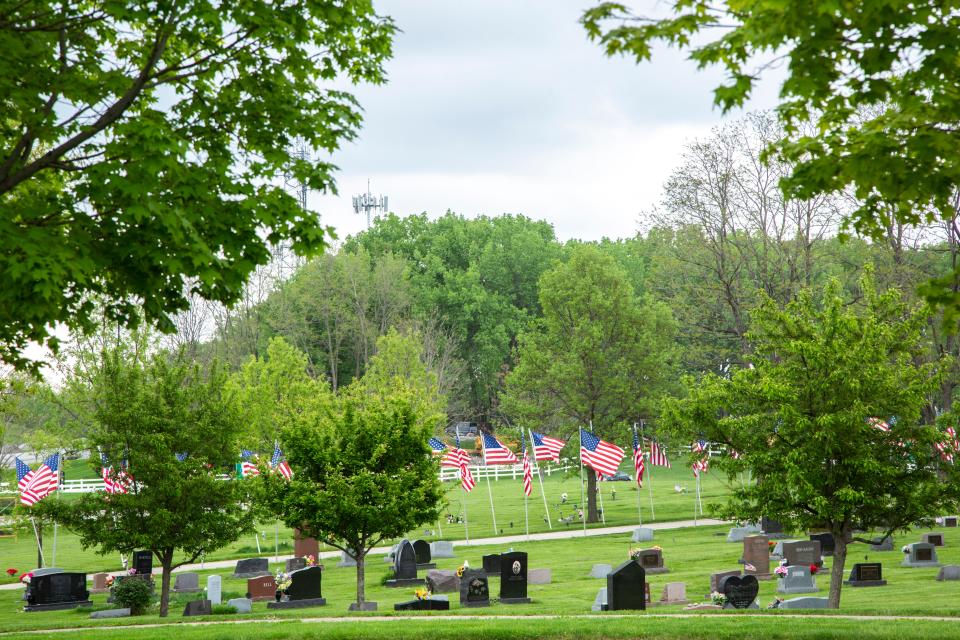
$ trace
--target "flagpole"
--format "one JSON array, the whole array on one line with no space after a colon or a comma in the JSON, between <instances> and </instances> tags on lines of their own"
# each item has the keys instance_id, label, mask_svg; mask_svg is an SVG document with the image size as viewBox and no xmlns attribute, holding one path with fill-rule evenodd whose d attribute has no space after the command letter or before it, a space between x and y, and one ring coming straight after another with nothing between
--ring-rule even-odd
<instances>
[{"instance_id":1,"label":"flagpole","mask_svg":"<svg viewBox=\"0 0 960 640\"><path fill-rule=\"evenodd\" d=\"M582 427L578 427L578 433L580 448L580 469L581 491L581 498L580 505L581 513L583 513L582 519L583 525L583 535L586 536L586 515L583 511L585 504L584 497L585 495L583 469L582 452L583 445L582 442Z\"/></svg>"},{"instance_id":2,"label":"flagpole","mask_svg":"<svg viewBox=\"0 0 960 640\"><path fill-rule=\"evenodd\" d=\"M641 495L642 484L638 473L634 479L637 483L638 520L638 524L642 526ZM639 438L637 432L637 423L634 423L634 434L641 459L643 455L642 441ZM637 451L634 451L634 456L637 456ZM636 463L634 463L635 471L636 474Z\"/></svg>"},{"instance_id":3,"label":"flagpole","mask_svg":"<svg viewBox=\"0 0 960 640\"><path fill-rule=\"evenodd\" d=\"M697 526L697 505L699 500L700 486L700 481L699 470L696 476L696 492L694 506L694 526Z\"/></svg>"},{"instance_id":4,"label":"flagpole","mask_svg":"<svg viewBox=\"0 0 960 640\"><path fill-rule=\"evenodd\" d=\"M492 493L492 487L489 476L489 472L487 472L486 477L488 487L488 491L490 499L490 503L494 530L494 536L498 535L499 532L496 521L494 503Z\"/></svg>"},{"instance_id":5,"label":"flagpole","mask_svg":"<svg viewBox=\"0 0 960 640\"><path fill-rule=\"evenodd\" d=\"M465 533L466 542L469 543L469 533L467 511L466 490L462 488L462 506L464 515L464 519ZM462 484L462 471L460 471L461 479L461 486Z\"/></svg>"},{"instance_id":6,"label":"flagpole","mask_svg":"<svg viewBox=\"0 0 960 640\"><path fill-rule=\"evenodd\" d=\"M38 551L41 562L40 564L42 568L45 564L43 553L42 544L40 540L40 536L36 526L35 518L31 516L30 520L33 526L34 531L38 546Z\"/></svg>"},{"instance_id":7,"label":"flagpole","mask_svg":"<svg viewBox=\"0 0 960 640\"><path fill-rule=\"evenodd\" d=\"M700 475L698 475L697 480L697 499L700 515L702 518L703 514L702 503L702 499L701 482ZM701 470L701 475L703 472Z\"/></svg>"},{"instance_id":8,"label":"flagpole","mask_svg":"<svg viewBox=\"0 0 960 640\"><path fill-rule=\"evenodd\" d=\"M278 538L279 536L279 523L277 520L275 523L275 562L279 562ZM319 558L318 561L319 563Z\"/></svg>"},{"instance_id":9,"label":"flagpole","mask_svg":"<svg viewBox=\"0 0 960 640\"><path fill-rule=\"evenodd\" d=\"M544 486L542 478L542 471L538 463L538 472L537 474L541 490L544 506L547 521L549 529L552 531L552 522L545 494ZM533 442L532 430L528 429L530 436L531 442ZM535 458L533 462L537 462Z\"/></svg>"}]
</instances>

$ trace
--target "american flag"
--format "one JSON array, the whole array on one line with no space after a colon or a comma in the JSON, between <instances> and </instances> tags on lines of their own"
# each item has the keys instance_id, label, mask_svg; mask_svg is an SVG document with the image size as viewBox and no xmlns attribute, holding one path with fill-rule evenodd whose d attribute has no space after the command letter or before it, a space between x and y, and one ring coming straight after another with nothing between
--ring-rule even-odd
<instances>
[{"instance_id":1,"label":"american flag","mask_svg":"<svg viewBox=\"0 0 960 640\"><path fill-rule=\"evenodd\" d=\"M560 458L559 453L566 443L564 441L531 431L534 453L534 460L539 461L550 461L559 462Z\"/></svg>"},{"instance_id":2,"label":"american flag","mask_svg":"<svg viewBox=\"0 0 960 640\"><path fill-rule=\"evenodd\" d=\"M27 506L32 506L47 495L58 488L58 480L59 454L54 454L46 459L36 470L32 470L17 457L15 462L17 473L18 487L21 497L21 503Z\"/></svg>"},{"instance_id":3,"label":"american flag","mask_svg":"<svg viewBox=\"0 0 960 640\"><path fill-rule=\"evenodd\" d=\"M581 447L580 451L582 463L587 465L603 475L612 475L617 472L625 453L623 449L617 446L599 439L596 435L582 428L580 434Z\"/></svg>"},{"instance_id":4,"label":"american flag","mask_svg":"<svg viewBox=\"0 0 960 640\"><path fill-rule=\"evenodd\" d=\"M270 463L271 467L276 471L278 471L286 480L290 480L292 477L292 470L284 458L277 442L275 444Z\"/></svg>"},{"instance_id":5,"label":"american flag","mask_svg":"<svg viewBox=\"0 0 960 640\"><path fill-rule=\"evenodd\" d=\"M883 432L890 432L891 428L889 424L881 419L876 417L872 417L868 419L868 424L873 427Z\"/></svg>"},{"instance_id":6,"label":"american flag","mask_svg":"<svg viewBox=\"0 0 960 640\"><path fill-rule=\"evenodd\" d=\"M660 447L657 441L653 440L651 442L651 456L650 454L651 465L671 468L671 465L667 457L664 449Z\"/></svg>"},{"instance_id":7,"label":"american flag","mask_svg":"<svg viewBox=\"0 0 960 640\"><path fill-rule=\"evenodd\" d=\"M523 473L523 491L526 496L530 496L532 492L532 469L525 445L524 435L521 431L521 444Z\"/></svg>"},{"instance_id":8,"label":"american flag","mask_svg":"<svg viewBox=\"0 0 960 640\"><path fill-rule=\"evenodd\" d=\"M636 476L636 482L638 487L642 487L642 480L645 469L644 455L638 434L636 428L634 428L633 435L633 454Z\"/></svg>"},{"instance_id":9,"label":"american flag","mask_svg":"<svg viewBox=\"0 0 960 640\"><path fill-rule=\"evenodd\" d=\"M517 458L510 450L491 434L483 433L483 452L485 465L498 464L512 464L518 462Z\"/></svg>"},{"instance_id":10,"label":"american flag","mask_svg":"<svg viewBox=\"0 0 960 640\"><path fill-rule=\"evenodd\" d=\"M465 462L459 466L462 487L464 491L468 492L472 491L475 485L475 482L471 473L469 467Z\"/></svg>"},{"instance_id":11,"label":"american flag","mask_svg":"<svg viewBox=\"0 0 960 640\"><path fill-rule=\"evenodd\" d=\"M699 458L692 463L692 470L695 477L699 477L700 473L708 471L709 465L709 460L705 457L703 458ZM690 449L694 453L702 453L706 452L709 455L708 443L704 440L701 439L694 442Z\"/></svg>"},{"instance_id":12,"label":"american flag","mask_svg":"<svg viewBox=\"0 0 960 640\"><path fill-rule=\"evenodd\" d=\"M260 472L254 460L255 455L252 451L244 449L241 453L240 473L242 477L253 476L259 475Z\"/></svg>"},{"instance_id":13,"label":"american flag","mask_svg":"<svg viewBox=\"0 0 960 640\"><path fill-rule=\"evenodd\" d=\"M108 460L106 455L101 452L101 474L104 484L106 493L111 494L127 494L131 480L130 476L123 470L118 473L114 473L112 466L107 465Z\"/></svg>"},{"instance_id":14,"label":"american flag","mask_svg":"<svg viewBox=\"0 0 960 640\"><path fill-rule=\"evenodd\" d=\"M458 432L455 436L455 446L449 449L441 460L441 466L455 468L459 469L461 465L468 465L470 462L470 457L467 451L463 450L460 446L460 438Z\"/></svg>"},{"instance_id":15,"label":"american flag","mask_svg":"<svg viewBox=\"0 0 960 640\"><path fill-rule=\"evenodd\" d=\"M435 437L430 437L428 441L429 447L430 445L432 455L437 456L441 455L447 448L447 447L439 438Z\"/></svg>"},{"instance_id":16,"label":"american flag","mask_svg":"<svg viewBox=\"0 0 960 640\"><path fill-rule=\"evenodd\" d=\"M947 462L954 462L954 453L960 451L960 441L958 441L956 432L953 427L946 427L946 434L949 439L948 443L937 442L935 446L940 453L942 459Z\"/></svg>"}]
</instances>

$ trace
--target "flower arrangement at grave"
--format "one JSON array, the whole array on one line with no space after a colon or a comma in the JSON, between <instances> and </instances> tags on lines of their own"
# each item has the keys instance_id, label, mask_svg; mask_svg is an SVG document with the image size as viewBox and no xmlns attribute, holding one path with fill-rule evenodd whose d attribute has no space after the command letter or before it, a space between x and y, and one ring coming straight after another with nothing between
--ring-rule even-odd
<instances>
[{"instance_id":1,"label":"flower arrangement at grave","mask_svg":"<svg viewBox=\"0 0 960 640\"><path fill-rule=\"evenodd\" d=\"M781 578L787 577L788 570L786 565L781 564L774 569L774 574Z\"/></svg>"},{"instance_id":2,"label":"flower arrangement at grave","mask_svg":"<svg viewBox=\"0 0 960 640\"><path fill-rule=\"evenodd\" d=\"M727 603L727 598L724 594L717 591L715 591L710 594L712 604L723 607Z\"/></svg>"},{"instance_id":3,"label":"flower arrangement at grave","mask_svg":"<svg viewBox=\"0 0 960 640\"><path fill-rule=\"evenodd\" d=\"M20 582L25 584L29 584L33 576L33 572L29 572L22 574L20 578Z\"/></svg>"},{"instance_id":4,"label":"flower arrangement at grave","mask_svg":"<svg viewBox=\"0 0 960 640\"><path fill-rule=\"evenodd\" d=\"M432 594L430 590L426 588L419 588L414 591L414 595L416 596L417 600L429 600Z\"/></svg>"},{"instance_id":5,"label":"flower arrangement at grave","mask_svg":"<svg viewBox=\"0 0 960 640\"><path fill-rule=\"evenodd\" d=\"M815 575L819 571L819 567L815 564L811 564L809 567L811 575Z\"/></svg>"},{"instance_id":6,"label":"flower arrangement at grave","mask_svg":"<svg viewBox=\"0 0 960 640\"><path fill-rule=\"evenodd\" d=\"M108 588L113 586L113 585L115 581L115 577L112 575L108 575L105 580L105 583Z\"/></svg>"},{"instance_id":7,"label":"flower arrangement at grave","mask_svg":"<svg viewBox=\"0 0 960 640\"><path fill-rule=\"evenodd\" d=\"M777 609L781 608L781 606L784 600L783 598L775 597L771 603L767 608L770 609Z\"/></svg>"},{"instance_id":8,"label":"flower arrangement at grave","mask_svg":"<svg viewBox=\"0 0 960 640\"><path fill-rule=\"evenodd\" d=\"M304 557L305 562L306 566L310 567L317 566L317 561L314 555L311 554Z\"/></svg>"},{"instance_id":9,"label":"flower arrangement at grave","mask_svg":"<svg viewBox=\"0 0 960 640\"><path fill-rule=\"evenodd\" d=\"M277 590L282 595L291 584L291 580L288 574L281 570L282 571L278 571L274 578Z\"/></svg>"},{"instance_id":10,"label":"flower arrangement at grave","mask_svg":"<svg viewBox=\"0 0 960 640\"><path fill-rule=\"evenodd\" d=\"M631 548L628 553L628 556L631 560L638 561L642 553L643 549L639 548Z\"/></svg>"},{"instance_id":11,"label":"flower arrangement at grave","mask_svg":"<svg viewBox=\"0 0 960 640\"><path fill-rule=\"evenodd\" d=\"M137 572L135 568L131 568L127 570L127 575L129 576L133 576L137 574Z\"/></svg>"},{"instance_id":12,"label":"flower arrangement at grave","mask_svg":"<svg viewBox=\"0 0 960 640\"><path fill-rule=\"evenodd\" d=\"M467 560L464 560L464 563L457 569L456 573L458 577L463 577L465 570L469 568L469 564Z\"/></svg>"},{"instance_id":13,"label":"flower arrangement at grave","mask_svg":"<svg viewBox=\"0 0 960 640\"><path fill-rule=\"evenodd\" d=\"M910 549L909 545L906 545L901 548L901 552L905 554L906 554L910 553Z\"/></svg>"},{"instance_id":14,"label":"flower arrangement at grave","mask_svg":"<svg viewBox=\"0 0 960 640\"><path fill-rule=\"evenodd\" d=\"M13 577L18 573L18 570L14 568L8 568L6 571L7 575L12 578Z\"/></svg>"},{"instance_id":15,"label":"flower arrangement at grave","mask_svg":"<svg viewBox=\"0 0 960 640\"><path fill-rule=\"evenodd\" d=\"M773 554L774 551L776 546L776 541L772 540L768 540L768 552L772 554Z\"/></svg>"}]
</instances>

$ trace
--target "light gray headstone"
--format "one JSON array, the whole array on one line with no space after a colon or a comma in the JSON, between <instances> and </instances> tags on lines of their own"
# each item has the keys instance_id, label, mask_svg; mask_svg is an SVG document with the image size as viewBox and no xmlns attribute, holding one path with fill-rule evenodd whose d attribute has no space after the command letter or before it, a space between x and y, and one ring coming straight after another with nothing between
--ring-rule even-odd
<instances>
[{"instance_id":1,"label":"light gray headstone","mask_svg":"<svg viewBox=\"0 0 960 640\"><path fill-rule=\"evenodd\" d=\"M669 604L672 603L682 603L686 602L686 584L682 582L674 582L670 583L667 583L664 587L660 602Z\"/></svg>"},{"instance_id":2,"label":"light gray headstone","mask_svg":"<svg viewBox=\"0 0 960 640\"><path fill-rule=\"evenodd\" d=\"M592 578L605 579L608 574L612 572L612 565L608 564L594 564L591 569L589 576Z\"/></svg>"},{"instance_id":3,"label":"light gray headstone","mask_svg":"<svg viewBox=\"0 0 960 640\"><path fill-rule=\"evenodd\" d=\"M228 600L227 604L234 607L238 613L250 613L252 610L252 600L245 598L236 598Z\"/></svg>"},{"instance_id":4,"label":"light gray headstone","mask_svg":"<svg viewBox=\"0 0 960 640\"><path fill-rule=\"evenodd\" d=\"M199 582L199 576L197 573L187 572L176 574L174 589L175 592L182 593L196 592L200 591Z\"/></svg>"},{"instance_id":5,"label":"light gray headstone","mask_svg":"<svg viewBox=\"0 0 960 640\"><path fill-rule=\"evenodd\" d=\"M118 609L113 609L97 611L90 614L90 619L99 619L112 618L127 617L131 615L131 610L128 608L120 608Z\"/></svg>"},{"instance_id":6,"label":"light gray headstone","mask_svg":"<svg viewBox=\"0 0 960 640\"><path fill-rule=\"evenodd\" d=\"M887 536L881 540L878 544L870 544L870 550L879 552L884 551L894 551L894 542L892 536Z\"/></svg>"},{"instance_id":7,"label":"light gray headstone","mask_svg":"<svg viewBox=\"0 0 960 640\"><path fill-rule=\"evenodd\" d=\"M397 551L398 545L393 545L390 550L384 558L384 561L390 564L394 563L396 551Z\"/></svg>"},{"instance_id":8,"label":"light gray headstone","mask_svg":"<svg viewBox=\"0 0 960 640\"><path fill-rule=\"evenodd\" d=\"M776 542L773 552L770 556L782 559L784 553L783 549L784 543L791 542L797 542L800 540L792 539L784 539Z\"/></svg>"},{"instance_id":9,"label":"light gray headstone","mask_svg":"<svg viewBox=\"0 0 960 640\"><path fill-rule=\"evenodd\" d=\"M592 611L602 611L602 607L607 601L607 591L606 587L599 589L597 595L593 604L591 608Z\"/></svg>"},{"instance_id":10,"label":"light gray headstone","mask_svg":"<svg viewBox=\"0 0 960 640\"><path fill-rule=\"evenodd\" d=\"M540 568L538 569L528 569L527 580L528 578L528 584L550 584L552 580L552 571L548 568Z\"/></svg>"},{"instance_id":11,"label":"light gray headstone","mask_svg":"<svg viewBox=\"0 0 960 640\"><path fill-rule=\"evenodd\" d=\"M757 525L746 525L748 526L730 528L726 541L729 542L741 543L745 537L755 535L762 534L762 530Z\"/></svg>"},{"instance_id":12,"label":"light gray headstone","mask_svg":"<svg viewBox=\"0 0 960 640\"><path fill-rule=\"evenodd\" d=\"M453 545L451 541L436 541L431 543L430 542L431 556L433 559L440 558L454 558Z\"/></svg>"},{"instance_id":13,"label":"light gray headstone","mask_svg":"<svg viewBox=\"0 0 960 640\"><path fill-rule=\"evenodd\" d=\"M350 556L346 551L341 551L341 560L337 563L337 567L356 567L356 560Z\"/></svg>"},{"instance_id":14,"label":"light gray headstone","mask_svg":"<svg viewBox=\"0 0 960 640\"><path fill-rule=\"evenodd\" d=\"M960 580L960 566L956 565L946 565L941 567L936 578L937 581L954 580Z\"/></svg>"},{"instance_id":15,"label":"light gray headstone","mask_svg":"<svg viewBox=\"0 0 960 640\"><path fill-rule=\"evenodd\" d=\"M828 608L828 599L821 597L810 597L808 596L784 600L780 605L780 608L787 609L824 609Z\"/></svg>"},{"instance_id":16,"label":"light gray headstone","mask_svg":"<svg viewBox=\"0 0 960 640\"><path fill-rule=\"evenodd\" d=\"M792 565L787 567L787 575L782 578L778 578L777 585L777 592L785 594L813 593L818 591L815 581L815 577L811 574L809 566L803 565Z\"/></svg>"},{"instance_id":17,"label":"light gray headstone","mask_svg":"<svg viewBox=\"0 0 960 640\"><path fill-rule=\"evenodd\" d=\"M222 601L222 578L218 575L212 575L207 577L207 599L210 600L212 605L220 605Z\"/></svg>"},{"instance_id":18,"label":"light gray headstone","mask_svg":"<svg viewBox=\"0 0 960 640\"><path fill-rule=\"evenodd\" d=\"M643 527L634 529L631 540L634 542L641 542L652 541L654 538L654 529Z\"/></svg>"}]
</instances>

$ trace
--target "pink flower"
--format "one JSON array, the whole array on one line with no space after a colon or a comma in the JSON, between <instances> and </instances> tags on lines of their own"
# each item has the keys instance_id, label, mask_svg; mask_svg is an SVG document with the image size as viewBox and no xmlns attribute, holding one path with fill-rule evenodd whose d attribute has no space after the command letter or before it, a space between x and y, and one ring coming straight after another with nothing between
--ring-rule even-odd
<instances>
[{"instance_id":1,"label":"pink flower","mask_svg":"<svg viewBox=\"0 0 960 640\"><path fill-rule=\"evenodd\" d=\"M135 568L130 568L129 570L128 568L127 574L130 576L136 575L137 572Z\"/></svg>"},{"instance_id":2,"label":"pink flower","mask_svg":"<svg viewBox=\"0 0 960 640\"><path fill-rule=\"evenodd\" d=\"M26 584L30 582L31 578L33 577L33 573L32 572L28 572L28 573L23 574L20 579L21 582Z\"/></svg>"}]
</instances>

